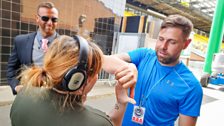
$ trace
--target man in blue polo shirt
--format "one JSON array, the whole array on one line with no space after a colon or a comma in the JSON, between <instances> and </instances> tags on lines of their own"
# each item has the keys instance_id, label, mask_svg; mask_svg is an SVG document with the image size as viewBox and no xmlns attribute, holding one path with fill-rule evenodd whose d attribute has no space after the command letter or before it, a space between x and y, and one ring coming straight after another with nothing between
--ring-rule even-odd
<instances>
[{"instance_id":1,"label":"man in blue polo shirt","mask_svg":"<svg viewBox=\"0 0 224 126\"><path fill-rule=\"evenodd\" d=\"M188 38L193 28L193 25L191 21L183 16L177 15L170 15L163 21L154 50L146 48L141 48L131 51L127 53L115 55L126 62L130 62L135 64L138 70L138 78L137 83L135 87L135 94L134 99L138 102L134 105L132 104L128 104L126 112L124 116L123 126L136 126L140 125L149 126L174 126L175 121L179 116L179 126L192 126L196 125L197 118L200 114L200 110L202 99L203 94L202 89L199 82L192 73L179 59L182 50L186 48L192 40ZM111 62L115 56L105 56L105 60L103 68L107 71L107 67L111 66L113 62ZM129 80L123 80L126 81L131 81Z\"/></svg>"}]
</instances>

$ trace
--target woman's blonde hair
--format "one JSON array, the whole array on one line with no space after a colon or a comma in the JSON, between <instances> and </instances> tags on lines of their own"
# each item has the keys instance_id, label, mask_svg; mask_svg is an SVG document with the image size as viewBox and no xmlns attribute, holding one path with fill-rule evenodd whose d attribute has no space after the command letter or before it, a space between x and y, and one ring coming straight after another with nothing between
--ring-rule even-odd
<instances>
[{"instance_id":1,"label":"woman's blonde hair","mask_svg":"<svg viewBox=\"0 0 224 126\"><path fill-rule=\"evenodd\" d=\"M59 85L60 85L64 76L69 69L77 65L77 64L79 60L79 47L77 41L73 39L74 38L67 36L63 35L58 38L54 40L45 55L44 60L43 67L33 66L25 69L20 75L21 79L20 78L20 83L26 86L27 90L30 87L43 87L50 88L50 89ZM99 73L101 69L102 63L102 56L103 54L101 50L96 44L92 42L88 42L89 48L88 54L87 75L88 77L92 77Z\"/></svg>"}]
</instances>

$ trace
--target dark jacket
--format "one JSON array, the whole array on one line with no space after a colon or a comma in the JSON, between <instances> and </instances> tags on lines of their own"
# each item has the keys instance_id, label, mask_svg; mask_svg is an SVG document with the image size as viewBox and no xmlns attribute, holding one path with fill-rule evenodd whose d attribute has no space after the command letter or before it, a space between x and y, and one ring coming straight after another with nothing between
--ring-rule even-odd
<instances>
[{"instance_id":1,"label":"dark jacket","mask_svg":"<svg viewBox=\"0 0 224 126\"><path fill-rule=\"evenodd\" d=\"M29 65L28 66L32 64L32 53L34 41L36 34L36 32L34 32L32 33L23 35L19 35L14 38L14 47L11 53L11 56L9 57L7 71L7 78L8 82L12 89L13 94L16 94L15 87L19 84L19 80L16 78L18 75L18 74L20 71L21 66L25 65Z\"/></svg>"}]
</instances>

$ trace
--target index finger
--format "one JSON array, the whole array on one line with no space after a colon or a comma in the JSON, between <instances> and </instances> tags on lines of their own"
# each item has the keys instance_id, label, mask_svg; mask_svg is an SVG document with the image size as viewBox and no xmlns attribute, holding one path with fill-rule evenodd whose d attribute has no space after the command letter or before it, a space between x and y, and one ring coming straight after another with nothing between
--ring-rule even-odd
<instances>
[{"instance_id":1,"label":"index finger","mask_svg":"<svg viewBox=\"0 0 224 126\"><path fill-rule=\"evenodd\" d=\"M120 73L121 72L129 68L128 67L127 65L124 65L120 67L115 71L114 75L115 74Z\"/></svg>"}]
</instances>

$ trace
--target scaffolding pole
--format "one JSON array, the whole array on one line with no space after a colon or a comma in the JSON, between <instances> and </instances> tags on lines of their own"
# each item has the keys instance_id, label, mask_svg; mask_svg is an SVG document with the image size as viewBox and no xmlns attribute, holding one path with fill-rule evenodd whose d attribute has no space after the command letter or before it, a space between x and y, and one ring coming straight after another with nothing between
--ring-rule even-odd
<instances>
[{"instance_id":1,"label":"scaffolding pole","mask_svg":"<svg viewBox=\"0 0 224 126\"><path fill-rule=\"evenodd\" d=\"M223 31L224 25L224 0L217 0L216 3L216 8L215 10L213 19L211 27L209 40L208 45L207 52L205 60L205 64L203 70L206 73L211 74L211 67L213 56L214 53L218 53L220 50L222 42Z\"/></svg>"}]
</instances>

